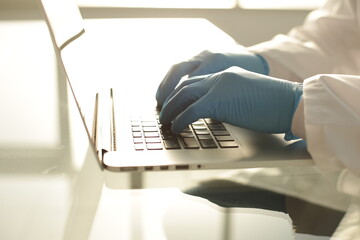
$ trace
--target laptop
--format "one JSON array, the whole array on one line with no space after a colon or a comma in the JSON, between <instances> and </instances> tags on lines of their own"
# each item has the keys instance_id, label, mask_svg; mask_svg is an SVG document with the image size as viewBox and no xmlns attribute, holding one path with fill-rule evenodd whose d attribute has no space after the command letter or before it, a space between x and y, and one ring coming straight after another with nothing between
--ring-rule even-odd
<instances>
[{"instance_id":1,"label":"laptop","mask_svg":"<svg viewBox=\"0 0 360 240\"><path fill-rule=\"evenodd\" d=\"M146 79L135 79L144 70L149 79L152 66L156 67L156 63L150 62L145 65L135 67L128 64L132 61L136 63L136 58L141 58L141 39L134 38L129 41L122 40L121 34L125 24L117 26L107 23L98 28L99 32L92 30L85 29L86 24L77 5L71 0L39 0L42 6L58 60L66 74L69 86L76 102L92 145L102 166L111 171L150 171L245 168L289 166L305 166L314 164L306 149L306 143L302 140L289 142L283 141L283 135L276 135L254 132L211 119L200 119L189 126L179 135L173 135L168 126L162 126L158 120L155 99L155 92L151 92L152 98L148 99L143 96L147 91ZM106 55L113 54L112 59L117 56L122 56L122 52L130 44L139 44L139 52L134 54L134 59L113 61ZM122 73L131 67L139 70L129 79L125 79ZM159 78L156 86L163 78ZM140 88L136 91L135 86Z\"/></svg>"}]
</instances>

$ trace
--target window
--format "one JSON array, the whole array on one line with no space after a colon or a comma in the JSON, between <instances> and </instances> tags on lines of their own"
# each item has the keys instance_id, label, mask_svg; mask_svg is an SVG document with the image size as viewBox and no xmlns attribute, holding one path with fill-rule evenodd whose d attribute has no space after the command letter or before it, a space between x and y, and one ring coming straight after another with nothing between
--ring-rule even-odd
<instances>
[{"instance_id":1,"label":"window","mask_svg":"<svg viewBox=\"0 0 360 240\"><path fill-rule=\"evenodd\" d=\"M128 7L133 8L137 7L146 8L185 8L208 9L229 9L237 7L248 9L312 9L321 6L326 0L76 0L80 6L97 7L101 6L104 7Z\"/></svg>"},{"instance_id":2,"label":"window","mask_svg":"<svg viewBox=\"0 0 360 240\"><path fill-rule=\"evenodd\" d=\"M237 0L77 0L77 3L81 6L94 6L117 7L132 7L153 8L197 8L222 9L233 8L237 5Z\"/></svg>"},{"instance_id":3,"label":"window","mask_svg":"<svg viewBox=\"0 0 360 240\"><path fill-rule=\"evenodd\" d=\"M324 4L325 0L239 0L239 3L240 7L244 8L257 9L313 9L319 7Z\"/></svg>"}]
</instances>

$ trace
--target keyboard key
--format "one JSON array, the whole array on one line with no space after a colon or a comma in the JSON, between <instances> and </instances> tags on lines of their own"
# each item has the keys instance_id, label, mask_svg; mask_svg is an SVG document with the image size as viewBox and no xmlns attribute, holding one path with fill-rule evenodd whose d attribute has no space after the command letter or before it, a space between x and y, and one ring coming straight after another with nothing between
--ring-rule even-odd
<instances>
[{"instance_id":1,"label":"keyboard key","mask_svg":"<svg viewBox=\"0 0 360 240\"><path fill-rule=\"evenodd\" d=\"M234 141L234 138L232 136L228 135L229 136L215 136L216 140L219 141Z\"/></svg>"},{"instance_id":2,"label":"keyboard key","mask_svg":"<svg viewBox=\"0 0 360 240\"><path fill-rule=\"evenodd\" d=\"M181 132L187 133L192 132L190 128L191 127L187 127Z\"/></svg>"},{"instance_id":3,"label":"keyboard key","mask_svg":"<svg viewBox=\"0 0 360 240\"><path fill-rule=\"evenodd\" d=\"M207 135L197 135L198 139L201 140L213 139L213 137L209 134Z\"/></svg>"},{"instance_id":4,"label":"keyboard key","mask_svg":"<svg viewBox=\"0 0 360 240\"><path fill-rule=\"evenodd\" d=\"M192 128L195 130L206 130L207 128L205 124L192 124Z\"/></svg>"},{"instance_id":5,"label":"keyboard key","mask_svg":"<svg viewBox=\"0 0 360 240\"><path fill-rule=\"evenodd\" d=\"M142 138L133 138L134 145L135 144L142 144L144 142Z\"/></svg>"},{"instance_id":6,"label":"keyboard key","mask_svg":"<svg viewBox=\"0 0 360 240\"><path fill-rule=\"evenodd\" d=\"M142 138L142 133L140 132L133 132L132 134L133 138Z\"/></svg>"},{"instance_id":7,"label":"keyboard key","mask_svg":"<svg viewBox=\"0 0 360 240\"><path fill-rule=\"evenodd\" d=\"M204 123L202 119L200 119L192 123L192 125L201 124L203 124Z\"/></svg>"},{"instance_id":8,"label":"keyboard key","mask_svg":"<svg viewBox=\"0 0 360 240\"><path fill-rule=\"evenodd\" d=\"M141 121L142 126L145 127L156 127L157 125L158 124L154 121Z\"/></svg>"},{"instance_id":9,"label":"keyboard key","mask_svg":"<svg viewBox=\"0 0 360 240\"><path fill-rule=\"evenodd\" d=\"M157 132L158 130L158 128L156 127L144 127L142 128L144 132Z\"/></svg>"},{"instance_id":10,"label":"keyboard key","mask_svg":"<svg viewBox=\"0 0 360 240\"><path fill-rule=\"evenodd\" d=\"M141 127L132 127L132 132L141 132Z\"/></svg>"},{"instance_id":11,"label":"keyboard key","mask_svg":"<svg viewBox=\"0 0 360 240\"><path fill-rule=\"evenodd\" d=\"M209 118L205 118L204 121L208 124L213 124L222 123L220 121L213 119Z\"/></svg>"},{"instance_id":12,"label":"keyboard key","mask_svg":"<svg viewBox=\"0 0 360 240\"><path fill-rule=\"evenodd\" d=\"M238 144L234 141L225 141L223 142L219 142L220 147L223 148L238 148Z\"/></svg>"},{"instance_id":13,"label":"keyboard key","mask_svg":"<svg viewBox=\"0 0 360 240\"><path fill-rule=\"evenodd\" d=\"M142 144L134 144L134 147L136 151L143 151L145 148L146 147Z\"/></svg>"},{"instance_id":14,"label":"keyboard key","mask_svg":"<svg viewBox=\"0 0 360 240\"><path fill-rule=\"evenodd\" d=\"M183 137L182 142L184 146L184 148L189 149L199 149L200 147L198 143L195 138L184 138Z\"/></svg>"},{"instance_id":15,"label":"keyboard key","mask_svg":"<svg viewBox=\"0 0 360 240\"><path fill-rule=\"evenodd\" d=\"M161 134L172 135L172 134L171 130L164 129L160 128L160 132Z\"/></svg>"},{"instance_id":16,"label":"keyboard key","mask_svg":"<svg viewBox=\"0 0 360 240\"><path fill-rule=\"evenodd\" d=\"M160 126L161 131L167 131L171 132L171 124L164 124Z\"/></svg>"},{"instance_id":17,"label":"keyboard key","mask_svg":"<svg viewBox=\"0 0 360 240\"><path fill-rule=\"evenodd\" d=\"M213 135L216 136L229 136L230 135L228 131L224 130L215 130L217 131L212 131Z\"/></svg>"},{"instance_id":18,"label":"keyboard key","mask_svg":"<svg viewBox=\"0 0 360 240\"><path fill-rule=\"evenodd\" d=\"M162 133L161 136L163 140L166 140L177 139L177 136L171 133Z\"/></svg>"},{"instance_id":19,"label":"keyboard key","mask_svg":"<svg viewBox=\"0 0 360 240\"><path fill-rule=\"evenodd\" d=\"M195 130L195 134L198 135L208 135L211 133L207 130Z\"/></svg>"},{"instance_id":20,"label":"keyboard key","mask_svg":"<svg viewBox=\"0 0 360 240\"><path fill-rule=\"evenodd\" d=\"M177 139L171 139L167 140L164 140L163 142L166 149L181 149L180 143L179 143Z\"/></svg>"},{"instance_id":21,"label":"keyboard key","mask_svg":"<svg viewBox=\"0 0 360 240\"><path fill-rule=\"evenodd\" d=\"M205 149L212 148L217 148L217 145L213 139L206 139L204 140L200 140L200 142L201 146Z\"/></svg>"},{"instance_id":22,"label":"keyboard key","mask_svg":"<svg viewBox=\"0 0 360 240\"><path fill-rule=\"evenodd\" d=\"M171 127L168 126L170 125L161 125L160 128L159 127L161 133L164 134L168 134L166 135L171 134L172 134Z\"/></svg>"},{"instance_id":23,"label":"keyboard key","mask_svg":"<svg viewBox=\"0 0 360 240\"><path fill-rule=\"evenodd\" d=\"M159 137L159 133L157 132L144 132L145 139L146 138L155 138Z\"/></svg>"},{"instance_id":24,"label":"keyboard key","mask_svg":"<svg viewBox=\"0 0 360 240\"><path fill-rule=\"evenodd\" d=\"M162 132L161 136L163 140L168 140L177 139L177 136L171 133L170 134L166 133L165 134L163 133Z\"/></svg>"},{"instance_id":25,"label":"keyboard key","mask_svg":"<svg viewBox=\"0 0 360 240\"><path fill-rule=\"evenodd\" d=\"M213 131L216 130L226 130L226 129L222 123L212 123L208 124L209 129Z\"/></svg>"},{"instance_id":26,"label":"keyboard key","mask_svg":"<svg viewBox=\"0 0 360 240\"><path fill-rule=\"evenodd\" d=\"M160 138L145 138L145 142L148 143L161 143L161 142Z\"/></svg>"},{"instance_id":27,"label":"keyboard key","mask_svg":"<svg viewBox=\"0 0 360 240\"><path fill-rule=\"evenodd\" d=\"M163 148L162 144L160 143L153 143L149 144L146 144L146 148L149 150L162 150Z\"/></svg>"},{"instance_id":28,"label":"keyboard key","mask_svg":"<svg viewBox=\"0 0 360 240\"><path fill-rule=\"evenodd\" d=\"M194 134L191 132L189 133L185 132L187 133L182 132L181 134L180 132L180 137L183 138L194 138Z\"/></svg>"},{"instance_id":29,"label":"keyboard key","mask_svg":"<svg viewBox=\"0 0 360 240\"><path fill-rule=\"evenodd\" d=\"M139 121L131 121L131 127L140 127L141 125Z\"/></svg>"}]
</instances>

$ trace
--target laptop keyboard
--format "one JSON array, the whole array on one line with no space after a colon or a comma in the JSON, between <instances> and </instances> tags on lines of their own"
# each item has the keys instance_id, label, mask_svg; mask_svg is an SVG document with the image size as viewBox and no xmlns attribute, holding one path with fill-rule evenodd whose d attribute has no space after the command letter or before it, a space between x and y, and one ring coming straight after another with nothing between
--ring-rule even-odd
<instances>
[{"instance_id":1,"label":"laptop keyboard","mask_svg":"<svg viewBox=\"0 0 360 240\"><path fill-rule=\"evenodd\" d=\"M139 151L150 150L168 150L191 149L197 149L238 148L238 145L234 139L226 129L223 124L224 123L208 118L199 120L191 124L178 135L173 134L171 131L171 125L161 125L158 119L158 114L156 117L150 120L141 118L131 119L132 136L135 150Z\"/></svg>"}]
</instances>

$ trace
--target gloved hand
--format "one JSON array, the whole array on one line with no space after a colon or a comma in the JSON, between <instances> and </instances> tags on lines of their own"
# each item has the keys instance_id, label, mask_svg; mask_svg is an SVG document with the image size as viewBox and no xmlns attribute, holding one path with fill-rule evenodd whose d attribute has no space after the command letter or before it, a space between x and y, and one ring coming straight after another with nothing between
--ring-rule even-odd
<instances>
[{"instance_id":1,"label":"gloved hand","mask_svg":"<svg viewBox=\"0 0 360 240\"><path fill-rule=\"evenodd\" d=\"M215 73L226 69L232 66L238 66L247 70L267 75L269 71L267 62L262 56L249 52L248 52L245 47L243 51L235 53L214 53L207 51L205 51L187 61L176 64L171 68L159 86L156 94L156 98L158 107L161 107L169 95L175 88L183 76L189 75L189 77Z\"/></svg>"},{"instance_id":2,"label":"gloved hand","mask_svg":"<svg viewBox=\"0 0 360 240\"><path fill-rule=\"evenodd\" d=\"M179 133L187 126L200 118L211 118L234 125L252 130L270 133L286 133L285 139L290 140L295 138L291 132L291 126L293 115L302 96L302 84L279 79L251 72L238 67L233 67L224 71L213 74L191 78L181 84L173 91L164 105L160 115L160 122L164 124L168 124L172 122L172 131L177 134Z\"/></svg>"}]
</instances>

